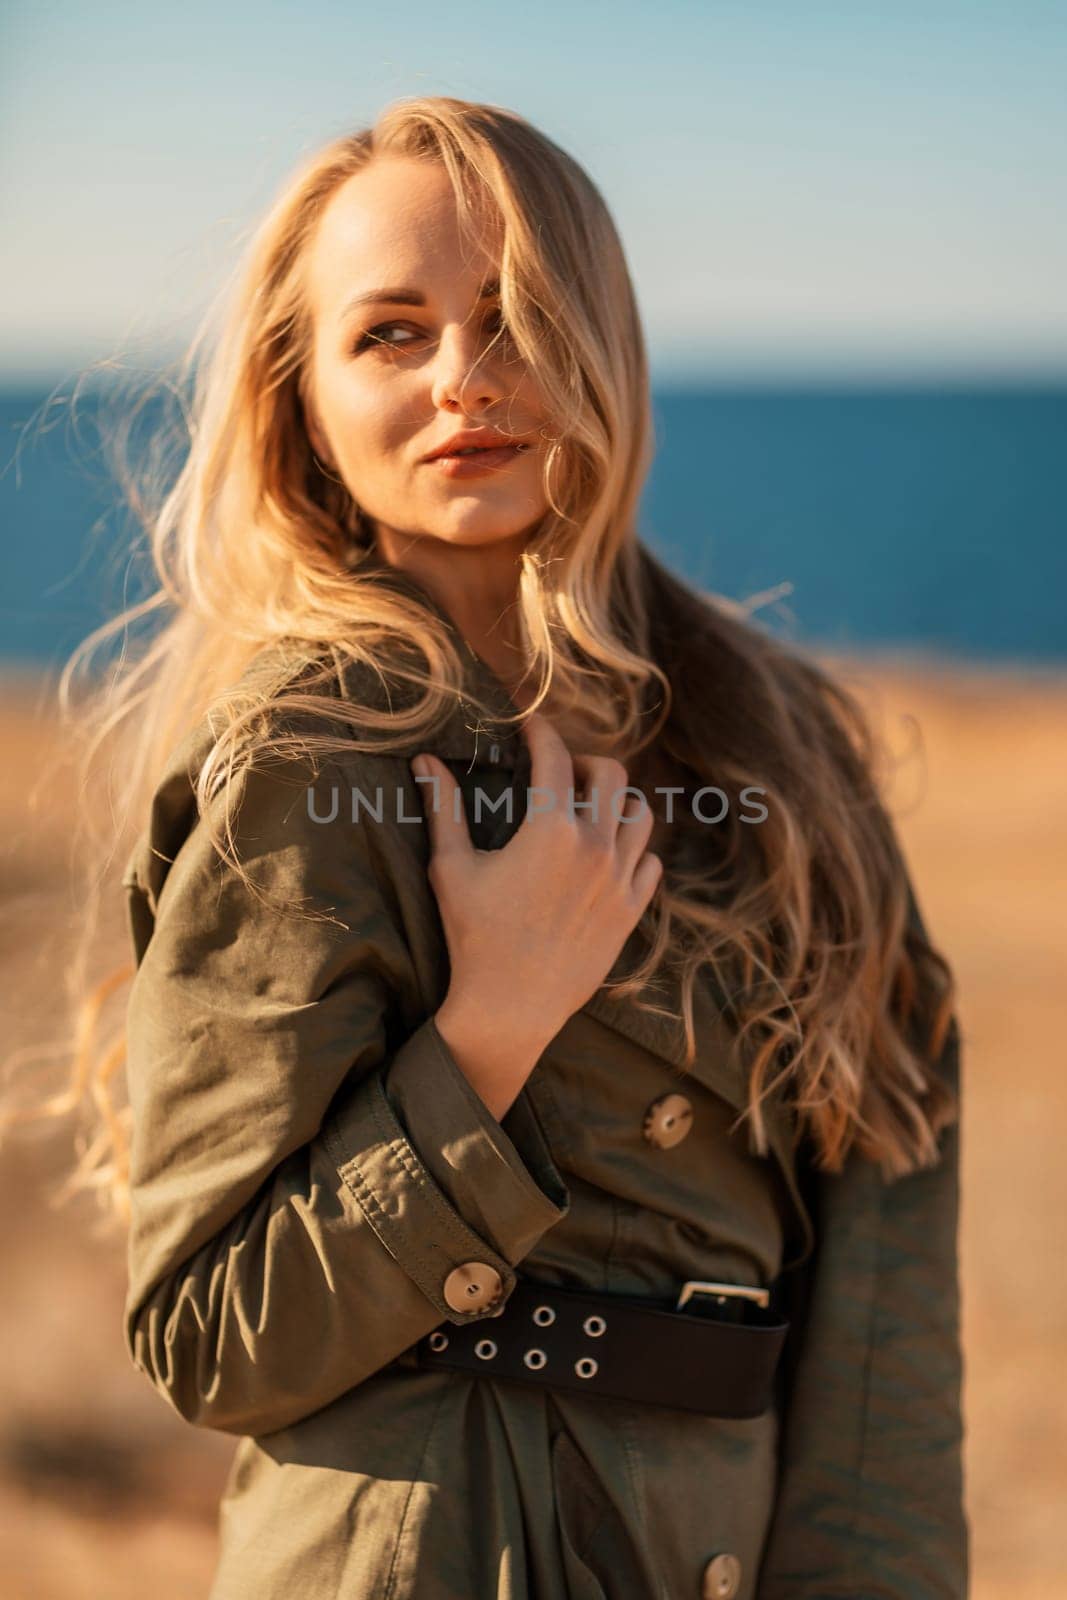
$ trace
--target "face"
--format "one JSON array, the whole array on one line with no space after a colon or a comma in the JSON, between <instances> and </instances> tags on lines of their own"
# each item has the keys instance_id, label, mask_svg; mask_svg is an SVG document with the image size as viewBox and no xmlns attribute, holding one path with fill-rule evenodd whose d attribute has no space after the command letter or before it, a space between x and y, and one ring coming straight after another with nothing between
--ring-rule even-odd
<instances>
[{"instance_id":1,"label":"face","mask_svg":"<svg viewBox=\"0 0 1067 1600\"><path fill-rule=\"evenodd\" d=\"M496 260L461 239L452 188L443 168L414 160L383 157L350 179L332 197L314 237L307 274L315 336L306 416L312 445L323 464L340 476L370 522L387 560L398 534L460 547L507 546L518 550L548 507L540 480L546 444L536 390L508 337L488 346L500 327L500 297L483 293L497 272ZM454 475L451 468L423 459L459 431L495 428L529 446L476 474Z\"/></svg>"}]
</instances>

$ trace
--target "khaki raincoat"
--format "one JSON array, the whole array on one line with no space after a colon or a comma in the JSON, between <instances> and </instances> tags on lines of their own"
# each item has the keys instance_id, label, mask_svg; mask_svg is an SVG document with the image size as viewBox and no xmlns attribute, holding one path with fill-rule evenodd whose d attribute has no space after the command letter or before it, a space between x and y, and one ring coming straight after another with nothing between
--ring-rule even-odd
<instances>
[{"instance_id":1,"label":"khaki raincoat","mask_svg":"<svg viewBox=\"0 0 1067 1600\"><path fill-rule=\"evenodd\" d=\"M212 741L205 723L175 751L123 880L137 967L129 1002L127 1071L133 1116L126 1342L133 1361L182 1419L240 1436L220 1511L220 1554L210 1600L701 1600L956 1600L967 1592L968 1531L963 1508L957 1256L958 1123L943 1132L941 1164L891 1184L855 1152L841 1175L817 1173L782 1101L770 1101L771 1155L749 1151L744 1086L723 999L708 982L696 987L697 1061L683 1076L684 1030L598 992L555 1036L508 1113L496 1122L457 1066L432 1020L449 986L447 948L427 869L431 837L409 760L422 747L440 755L461 783L474 844L499 849L520 825L530 759L522 738L458 709L437 736L397 753L335 757L313 775L302 760L277 761L242 778L236 841L259 890L327 915L311 921L252 896L211 850L190 784ZM730 1420L415 1365L414 1346L434 1329L489 1317L515 1285L517 1268L533 1280L616 1293L672 1296L688 1278L768 1286L784 1271L792 1317L776 1405L755 1419ZM456 633L476 690L499 717L514 708L501 683ZM693 1114L682 1139L649 1139L666 1094L684 1094ZM342 668L335 692L382 705L374 673ZM474 1262L487 1289L473 1309L457 1309L454 1272ZM958 1083L956 1022L940 1067ZM609 977L633 970L633 935ZM513 786L513 819L489 805Z\"/></svg>"}]
</instances>

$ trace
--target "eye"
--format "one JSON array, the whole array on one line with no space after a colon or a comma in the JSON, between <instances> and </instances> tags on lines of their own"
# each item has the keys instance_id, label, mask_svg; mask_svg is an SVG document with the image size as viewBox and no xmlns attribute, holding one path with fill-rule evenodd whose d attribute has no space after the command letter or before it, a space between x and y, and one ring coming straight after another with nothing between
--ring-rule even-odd
<instances>
[{"instance_id":1,"label":"eye","mask_svg":"<svg viewBox=\"0 0 1067 1600\"><path fill-rule=\"evenodd\" d=\"M394 329L404 329L404 325L399 323L376 325L358 337L353 347L353 353L357 353L369 347L373 344L383 345L387 348L401 348L380 336Z\"/></svg>"},{"instance_id":2,"label":"eye","mask_svg":"<svg viewBox=\"0 0 1067 1600\"><path fill-rule=\"evenodd\" d=\"M399 344L381 336L393 330L405 331L405 325L401 323L388 323L374 326L357 337L352 347L352 353L356 354L375 345L389 349L406 348L406 343ZM486 320L493 325L490 330L494 335L498 333L508 333L502 311L498 308L489 313Z\"/></svg>"}]
</instances>

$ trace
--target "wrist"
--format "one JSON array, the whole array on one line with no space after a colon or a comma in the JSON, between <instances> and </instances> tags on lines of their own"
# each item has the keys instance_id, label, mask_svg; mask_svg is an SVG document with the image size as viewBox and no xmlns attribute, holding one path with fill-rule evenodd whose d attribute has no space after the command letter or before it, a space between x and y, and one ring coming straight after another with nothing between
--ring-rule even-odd
<instances>
[{"instance_id":1,"label":"wrist","mask_svg":"<svg viewBox=\"0 0 1067 1600\"><path fill-rule=\"evenodd\" d=\"M553 1035L515 1028L510 1011L504 1027L501 1013L481 1004L475 1005L449 992L434 1016L435 1027L459 1067L492 1114L499 1120L512 1105Z\"/></svg>"}]
</instances>

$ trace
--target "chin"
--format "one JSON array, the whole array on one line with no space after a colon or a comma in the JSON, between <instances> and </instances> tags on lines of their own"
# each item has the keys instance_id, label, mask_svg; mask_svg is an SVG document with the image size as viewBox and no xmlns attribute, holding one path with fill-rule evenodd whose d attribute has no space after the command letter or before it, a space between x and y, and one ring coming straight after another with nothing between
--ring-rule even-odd
<instances>
[{"instance_id":1,"label":"chin","mask_svg":"<svg viewBox=\"0 0 1067 1600\"><path fill-rule=\"evenodd\" d=\"M450 543L469 545L504 543L515 540L533 530L543 513L533 518L526 512L515 510L510 515L503 511L494 511L491 506L477 508L477 513L439 521L427 529L427 534Z\"/></svg>"}]
</instances>

